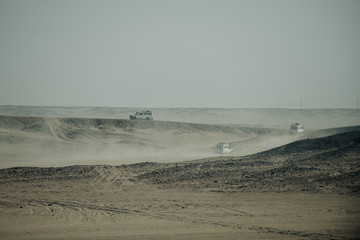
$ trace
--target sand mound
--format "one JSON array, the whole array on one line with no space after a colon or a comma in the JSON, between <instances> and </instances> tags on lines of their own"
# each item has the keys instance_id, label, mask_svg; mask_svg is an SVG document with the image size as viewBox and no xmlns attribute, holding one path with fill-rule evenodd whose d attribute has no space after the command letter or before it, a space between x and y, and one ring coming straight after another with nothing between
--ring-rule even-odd
<instances>
[{"instance_id":1,"label":"sand mound","mask_svg":"<svg viewBox=\"0 0 360 240\"><path fill-rule=\"evenodd\" d=\"M322 192L326 191L342 193L360 193L360 166L358 160L360 153L360 131L356 131L322 138L302 140L264 152L244 157L226 157L206 159L197 162L181 163L166 167L160 166L154 166L155 170L143 174L138 177L164 187L189 188L199 189L204 188L215 191L301 191Z\"/></svg>"}]
</instances>

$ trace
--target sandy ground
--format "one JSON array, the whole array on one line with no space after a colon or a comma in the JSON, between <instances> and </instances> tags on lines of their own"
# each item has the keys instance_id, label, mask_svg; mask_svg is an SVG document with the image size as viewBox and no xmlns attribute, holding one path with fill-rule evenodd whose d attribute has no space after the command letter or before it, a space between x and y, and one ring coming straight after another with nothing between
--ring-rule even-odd
<instances>
[{"instance_id":1,"label":"sandy ground","mask_svg":"<svg viewBox=\"0 0 360 240\"><path fill-rule=\"evenodd\" d=\"M179 163L142 163L118 166L100 165L85 165L54 168L12 168L0 170L0 239L252 239L358 239L360 226L360 210L359 199L360 181L359 176L360 132L355 131L322 138L298 141L272 150L245 157L226 156Z\"/></svg>"},{"instance_id":2,"label":"sandy ground","mask_svg":"<svg viewBox=\"0 0 360 240\"><path fill-rule=\"evenodd\" d=\"M88 184L56 184L52 188L47 185L32 187L16 185L16 191L6 191L3 187L0 201L0 233L1 239L357 239L359 233L359 199L355 197L347 197L334 194L284 193L217 193L171 190L160 190L155 188L140 186L127 189L115 187L107 182L102 184L96 182L90 189Z\"/></svg>"},{"instance_id":3,"label":"sandy ground","mask_svg":"<svg viewBox=\"0 0 360 240\"><path fill-rule=\"evenodd\" d=\"M220 142L229 142L233 147L234 151L231 155L245 155L273 148L288 143L297 139L302 136L290 134L288 129L253 128L233 126L189 123L162 121L155 121L104 119L67 118L29 117L0 116L0 167L33 166L61 166L81 164L111 164L115 165L149 161L164 162L176 162L218 156L213 148Z\"/></svg>"},{"instance_id":4,"label":"sandy ground","mask_svg":"<svg viewBox=\"0 0 360 240\"><path fill-rule=\"evenodd\" d=\"M243 156L267 150L301 139L319 137L353 130L355 127L350 127L314 130L306 130L305 135L290 134L289 128L275 128L247 127L232 125L222 125L161 121L151 121L111 119L65 118L0 116L0 168L22 166L37 166L50 167L83 164L109 164L113 165L137 163L149 161L160 162L177 162L219 156L213 148L220 142L229 142L234 150L231 155L236 156Z\"/></svg>"},{"instance_id":5,"label":"sandy ground","mask_svg":"<svg viewBox=\"0 0 360 240\"><path fill-rule=\"evenodd\" d=\"M310 129L304 135L291 135L286 127L274 127L247 126L235 124L222 125L161 121L136 121L102 118L98 119L51 117L0 116L0 239L359 239L360 233L360 127ZM212 147L223 141L231 143L234 150L234 155L220 156L214 153ZM220 110L204 110L200 118ZM339 114L343 110L335 110L329 116ZM194 114L193 110L187 110L188 115ZM307 112L309 117L315 112ZM347 120L352 121L354 115Z\"/></svg>"},{"instance_id":6,"label":"sandy ground","mask_svg":"<svg viewBox=\"0 0 360 240\"><path fill-rule=\"evenodd\" d=\"M296 109L274 108L253 109L239 108L151 108L153 114L154 120L195 123L216 124L235 124L243 126L281 128L288 128L291 123L298 122L302 123L306 129L322 129L349 126L360 125L360 109ZM78 118L93 118L116 119L128 119L129 115L145 109L121 107L75 107L33 106L0 106L0 115L15 116L55 117Z\"/></svg>"}]
</instances>

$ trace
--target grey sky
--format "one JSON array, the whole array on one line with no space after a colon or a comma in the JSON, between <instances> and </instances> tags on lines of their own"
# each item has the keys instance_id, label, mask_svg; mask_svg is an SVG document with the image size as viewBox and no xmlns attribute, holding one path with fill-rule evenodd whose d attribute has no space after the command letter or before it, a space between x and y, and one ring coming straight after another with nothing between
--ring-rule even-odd
<instances>
[{"instance_id":1,"label":"grey sky","mask_svg":"<svg viewBox=\"0 0 360 240\"><path fill-rule=\"evenodd\" d=\"M0 105L30 105L156 107L285 107L298 108L301 97L305 108L355 108L356 98L360 96L360 1L333 1L329 0L305 1L226 1L222 0L136 1L64 1L32 1L0 0Z\"/></svg>"}]
</instances>

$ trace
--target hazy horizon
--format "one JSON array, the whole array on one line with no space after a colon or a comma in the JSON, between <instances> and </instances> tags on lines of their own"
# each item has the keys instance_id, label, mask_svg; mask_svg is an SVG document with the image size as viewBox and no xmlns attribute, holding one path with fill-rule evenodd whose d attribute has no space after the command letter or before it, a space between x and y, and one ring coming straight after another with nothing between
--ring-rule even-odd
<instances>
[{"instance_id":1,"label":"hazy horizon","mask_svg":"<svg viewBox=\"0 0 360 240\"><path fill-rule=\"evenodd\" d=\"M97 105L99 106L93 105L48 105L42 104L44 105L11 104L3 104L5 105L0 105L0 107L33 107L38 108L36 107L43 108L124 108L144 110L159 109L245 109L243 110L249 109L249 110L253 109L264 110L268 109L281 110L334 110L338 109L351 110L360 110L359 108L355 107L333 107L313 108L304 108L306 107L301 108L298 106L290 107L292 108L286 107L277 107L273 106L263 107L210 107L212 106L206 107L179 107L181 106L175 107L159 107L139 106L113 106Z\"/></svg>"},{"instance_id":2,"label":"hazy horizon","mask_svg":"<svg viewBox=\"0 0 360 240\"><path fill-rule=\"evenodd\" d=\"M75 106L153 108L263 108L318 109L339 108L354 109L359 108L360 87L360 2L347 0L291 1L280 0L268 1L222 1L206 0L187 1L144 0L132 1L47 1L43 0L23 1L1 0L0 8L0 105L45 106Z\"/></svg>"}]
</instances>

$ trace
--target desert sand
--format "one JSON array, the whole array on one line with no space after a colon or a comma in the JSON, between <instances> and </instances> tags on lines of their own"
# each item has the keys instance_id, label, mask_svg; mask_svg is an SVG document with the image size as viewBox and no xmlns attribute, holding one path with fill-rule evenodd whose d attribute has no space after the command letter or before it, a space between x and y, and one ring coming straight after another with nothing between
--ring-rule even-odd
<instances>
[{"instance_id":1,"label":"desert sand","mask_svg":"<svg viewBox=\"0 0 360 240\"><path fill-rule=\"evenodd\" d=\"M307 121L313 120L313 127L300 135L289 134L288 125L293 122L293 114L278 114L257 110L254 122L242 122L236 117L242 110L235 110L232 116L230 110L204 110L192 119L198 122L186 121L185 115L197 115L193 109L183 110L177 113L181 122L165 118L152 121L134 121L102 115L107 109L90 109L100 114L93 118L74 112L72 116L66 115L71 109L52 108L54 112L38 107L37 114L24 114L32 108L3 106L0 123L0 239L358 239L360 234L360 206L359 202L360 178L360 128L357 122L358 110L347 111L338 109L324 113L310 110L296 113ZM213 148L218 142L230 142L235 151L230 155L218 155ZM320 125L326 115L338 117ZM215 120L200 121L206 115ZM213 112L227 111L227 115L218 115ZM237 119L228 124L226 119Z\"/></svg>"},{"instance_id":2,"label":"desert sand","mask_svg":"<svg viewBox=\"0 0 360 240\"><path fill-rule=\"evenodd\" d=\"M0 116L0 151L0 167L33 166L40 166L49 167L82 164L111 164L116 165L128 163L136 163L149 161L164 162L174 162L218 156L213 149L219 142L230 142L234 149L233 155L246 155L273 148L288 143L304 136L299 136L289 133L289 129L254 128L220 125L163 121L150 121L119 119L58 118L44 117L18 117Z\"/></svg>"},{"instance_id":3,"label":"desert sand","mask_svg":"<svg viewBox=\"0 0 360 240\"><path fill-rule=\"evenodd\" d=\"M248 126L255 127L288 128L291 123L298 122L302 123L307 129L322 129L360 125L360 109L296 109L274 108L253 109L251 108L151 108L155 120L164 121L170 121L192 123L217 124ZM112 107L67 107L45 106L6 106L0 106L0 115L13 116L53 117L70 118L115 119L129 119L129 114L133 114L137 111L144 110L144 108Z\"/></svg>"}]
</instances>

